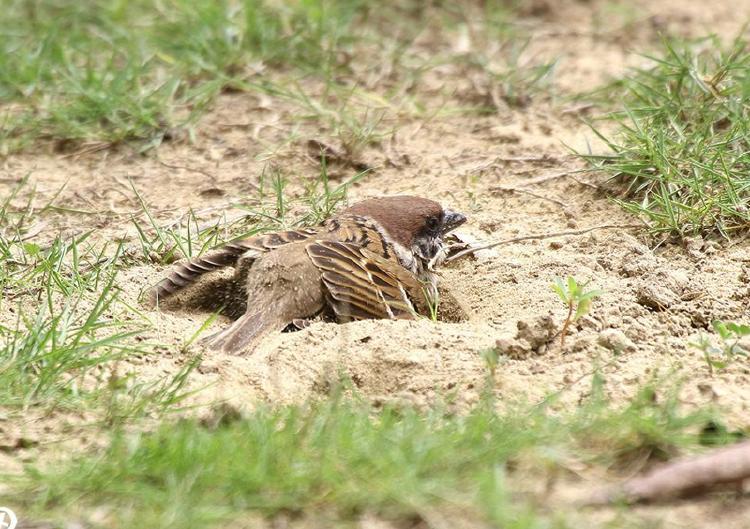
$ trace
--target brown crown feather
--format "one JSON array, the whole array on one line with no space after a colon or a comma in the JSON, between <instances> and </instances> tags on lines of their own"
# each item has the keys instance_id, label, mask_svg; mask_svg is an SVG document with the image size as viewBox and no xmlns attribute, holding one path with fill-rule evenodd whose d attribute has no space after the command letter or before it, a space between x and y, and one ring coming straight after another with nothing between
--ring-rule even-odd
<instances>
[{"instance_id":1,"label":"brown crown feather","mask_svg":"<svg viewBox=\"0 0 750 529\"><path fill-rule=\"evenodd\" d=\"M360 202L347 209L342 213L369 217L378 222L392 239L407 248L411 248L414 237L425 228L427 219L432 216L440 217L443 213L442 205L434 201L416 196L401 195L368 199Z\"/></svg>"}]
</instances>

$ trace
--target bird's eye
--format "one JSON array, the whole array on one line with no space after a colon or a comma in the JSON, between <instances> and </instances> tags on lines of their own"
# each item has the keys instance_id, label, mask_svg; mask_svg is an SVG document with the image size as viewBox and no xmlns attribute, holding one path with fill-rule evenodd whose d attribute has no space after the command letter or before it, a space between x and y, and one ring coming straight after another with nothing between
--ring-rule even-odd
<instances>
[{"instance_id":1,"label":"bird's eye","mask_svg":"<svg viewBox=\"0 0 750 529\"><path fill-rule=\"evenodd\" d=\"M439 219L436 217L429 217L426 222L428 229L433 230L437 229L439 224Z\"/></svg>"}]
</instances>

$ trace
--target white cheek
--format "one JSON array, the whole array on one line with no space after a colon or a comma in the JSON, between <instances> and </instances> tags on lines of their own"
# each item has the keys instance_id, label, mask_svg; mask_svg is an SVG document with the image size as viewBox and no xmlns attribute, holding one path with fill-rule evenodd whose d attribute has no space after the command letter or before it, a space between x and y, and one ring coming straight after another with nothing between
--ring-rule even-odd
<instances>
[{"instance_id":1,"label":"white cheek","mask_svg":"<svg viewBox=\"0 0 750 529\"><path fill-rule=\"evenodd\" d=\"M394 241L392 244L393 249L398 259L403 266L411 271L416 272L417 264L416 265L415 253L408 250L403 246L397 242Z\"/></svg>"}]
</instances>

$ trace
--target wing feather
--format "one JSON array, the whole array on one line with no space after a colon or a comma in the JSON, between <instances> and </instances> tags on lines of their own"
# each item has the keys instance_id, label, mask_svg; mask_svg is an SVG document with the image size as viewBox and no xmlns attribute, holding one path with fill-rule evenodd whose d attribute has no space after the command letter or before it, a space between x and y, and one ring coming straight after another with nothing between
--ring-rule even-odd
<instances>
[{"instance_id":1,"label":"wing feather","mask_svg":"<svg viewBox=\"0 0 750 529\"><path fill-rule=\"evenodd\" d=\"M337 316L344 321L366 319L413 319L416 313L410 296L421 291L421 286L416 276L393 261L382 257L357 244L328 240L318 240L307 245L307 252L314 264L321 270L323 282L328 292L331 304Z\"/></svg>"},{"instance_id":2,"label":"wing feather","mask_svg":"<svg viewBox=\"0 0 750 529\"><path fill-rule=\"evenodd\" d=\"M301 241L316 235L320 230L319 228L306 228L297 230L270 233L233 241L216 250L204 255L176 265L167 277L163 279L151 289L150 296L152 304L171 295L194 282L202 275L229 266L234 266L241 256L250 252L255 252L255 257L290 243Z\"/></svg>"}]
</instances>

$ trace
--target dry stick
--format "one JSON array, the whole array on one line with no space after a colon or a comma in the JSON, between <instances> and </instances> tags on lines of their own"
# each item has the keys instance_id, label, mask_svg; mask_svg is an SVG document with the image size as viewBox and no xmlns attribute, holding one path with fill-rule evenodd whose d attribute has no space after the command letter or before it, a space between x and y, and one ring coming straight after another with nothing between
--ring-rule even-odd
<instances>
[{"instance_id":1,"label":"dry stick","mask_svg":"<svg viewBox=\"0 0 750 529\"><path fill-rule=\"evenodd\" d=\"M113 142L101 141L95 141L97 142L86 143L82 144L80 149L73 152L62 155L61 158L65 159L68 158L76 158L83 155L90 154L103 150L107 149L113 145Z\"/></svg>"},{"instance_id":2,"label":"dry stick","mask_svg":"<svg viewBox=\"0 0 750 529\"><path fill-rule=\"evenodd\" d=\"M557 157L545 154L541 156L512 156L508 157L502 156L497 156L491 161L496 162L510 163L513 162L540 162L557 163L560 161Z\"/></svg>"},{"instance_id":3,"label":"dry stick","mask_svg":"<svg viewBox=\"0 0 750 529\"><path fill-rule=\"evenodd\" d=\"M571 174L571 175L568 176L577 183L581 185L586 186L592 189L599 191L601 188L599 185L577 178Z\"/></svg>"},{"instance_id":4,"label":"dry stick","mask_svg":"<svg viewBox=\"0 0 750 529\"><path fill-rule=\"evenodd\" d=\"M498 186L490 188L490 192L498 191L505 192L524 194L526 194L539 199L551 202L563 208L564 210L568 208L567 204L560 200L542 195L526 189L522 188L509 187L501 186Z\"/></svg>"},{"instance_id":5,"label":"dry stick","mask_svg":"<svg viewBox=\"0 0 750 529\"><path fill-rule=\"evenodd\" d=\"M643 476L630 479L620 486L603 490L591 495L586 505L601 505L621 501L632 503L665 500L706 491L718 485L739 484L750 478L750 440L730 446L714 450L706 454L669 463Z\"/></svg>"},{"instance_id":6,"label":"dry stick","mask_svg":"<svg viewBox=\"0 0 750 529\"><path fill-rule=\"evenodd\" d=\"M157 162L161 165L168 168L178 170L184 170L190 172L197 173L205 176L209 178L212 182L216 182L216 176L202 169L180 165L173 164L165 162L162 160L157 158Z\"/></svg>"},{"instance_id":7,"label":"dry stick","mask_svg":"<svg viewBox=\"0 0 750 529\"><path fill-rule=\"evenodd\" d=\"M630 224L626 225L601 225L579 230L542 234L537 234L498 241L466 249L448 257L444 262L450 262L478 251L489 249L502 245L531 240L540 240L558 237L577 235L581 235L592 231L610 229L633 229L647 227L640 224Z\"/></svg>"},{"instance_id":8,"label":"dry stick","mask_svg":"<svg viewBox=\"0 0 750 529\"><path fill-rule=\"evenodd\" d=\"M469 172L481 172L496 167L501 163L512 163L516 162L523 163L559 163L559 158L545 154L541 156L522 156L512 157L496 156L491 159L480 164L469 170Z\"/></svg>"},{"instance_id":9,"label":"dry stick","mask_svg":"<svg viewBox=\"0 0 750 529\"><path fill-rule=\"evenodd\" d=\"M597 185L577 178L573 175L577 173L584 172L583 170L573 170L569 171L565 171L548 175L544 175L524 181L523 185L526 186L540 184L552 180L565 177L569 177L578 183L596 190L601 188Z\"/></svg>"},{"instance_id":10,"label":"dry stick","mask_svg":"<svg viewBox=\"0 0 750 529\"><path fill-rule=\"evenodd\" d=\"M589 109L595 107L595 104L591 103L582 104L577 106L569 107L563 110L562 110L561 114L565 115L568 114L575 114Z\"/></svg>"},{"instance_id":11,"label":"dry stick","mask_svg":"<svg viewBox=\"0 0 750 529\"><path fill-rule=\"evenodd\" d=\"M541 176L529 179L523 182L524 186L533 185L568 176L575 172L580 172L578 171L562 171L564 172L555 173Z\"/></svg>"}]
</instances>

